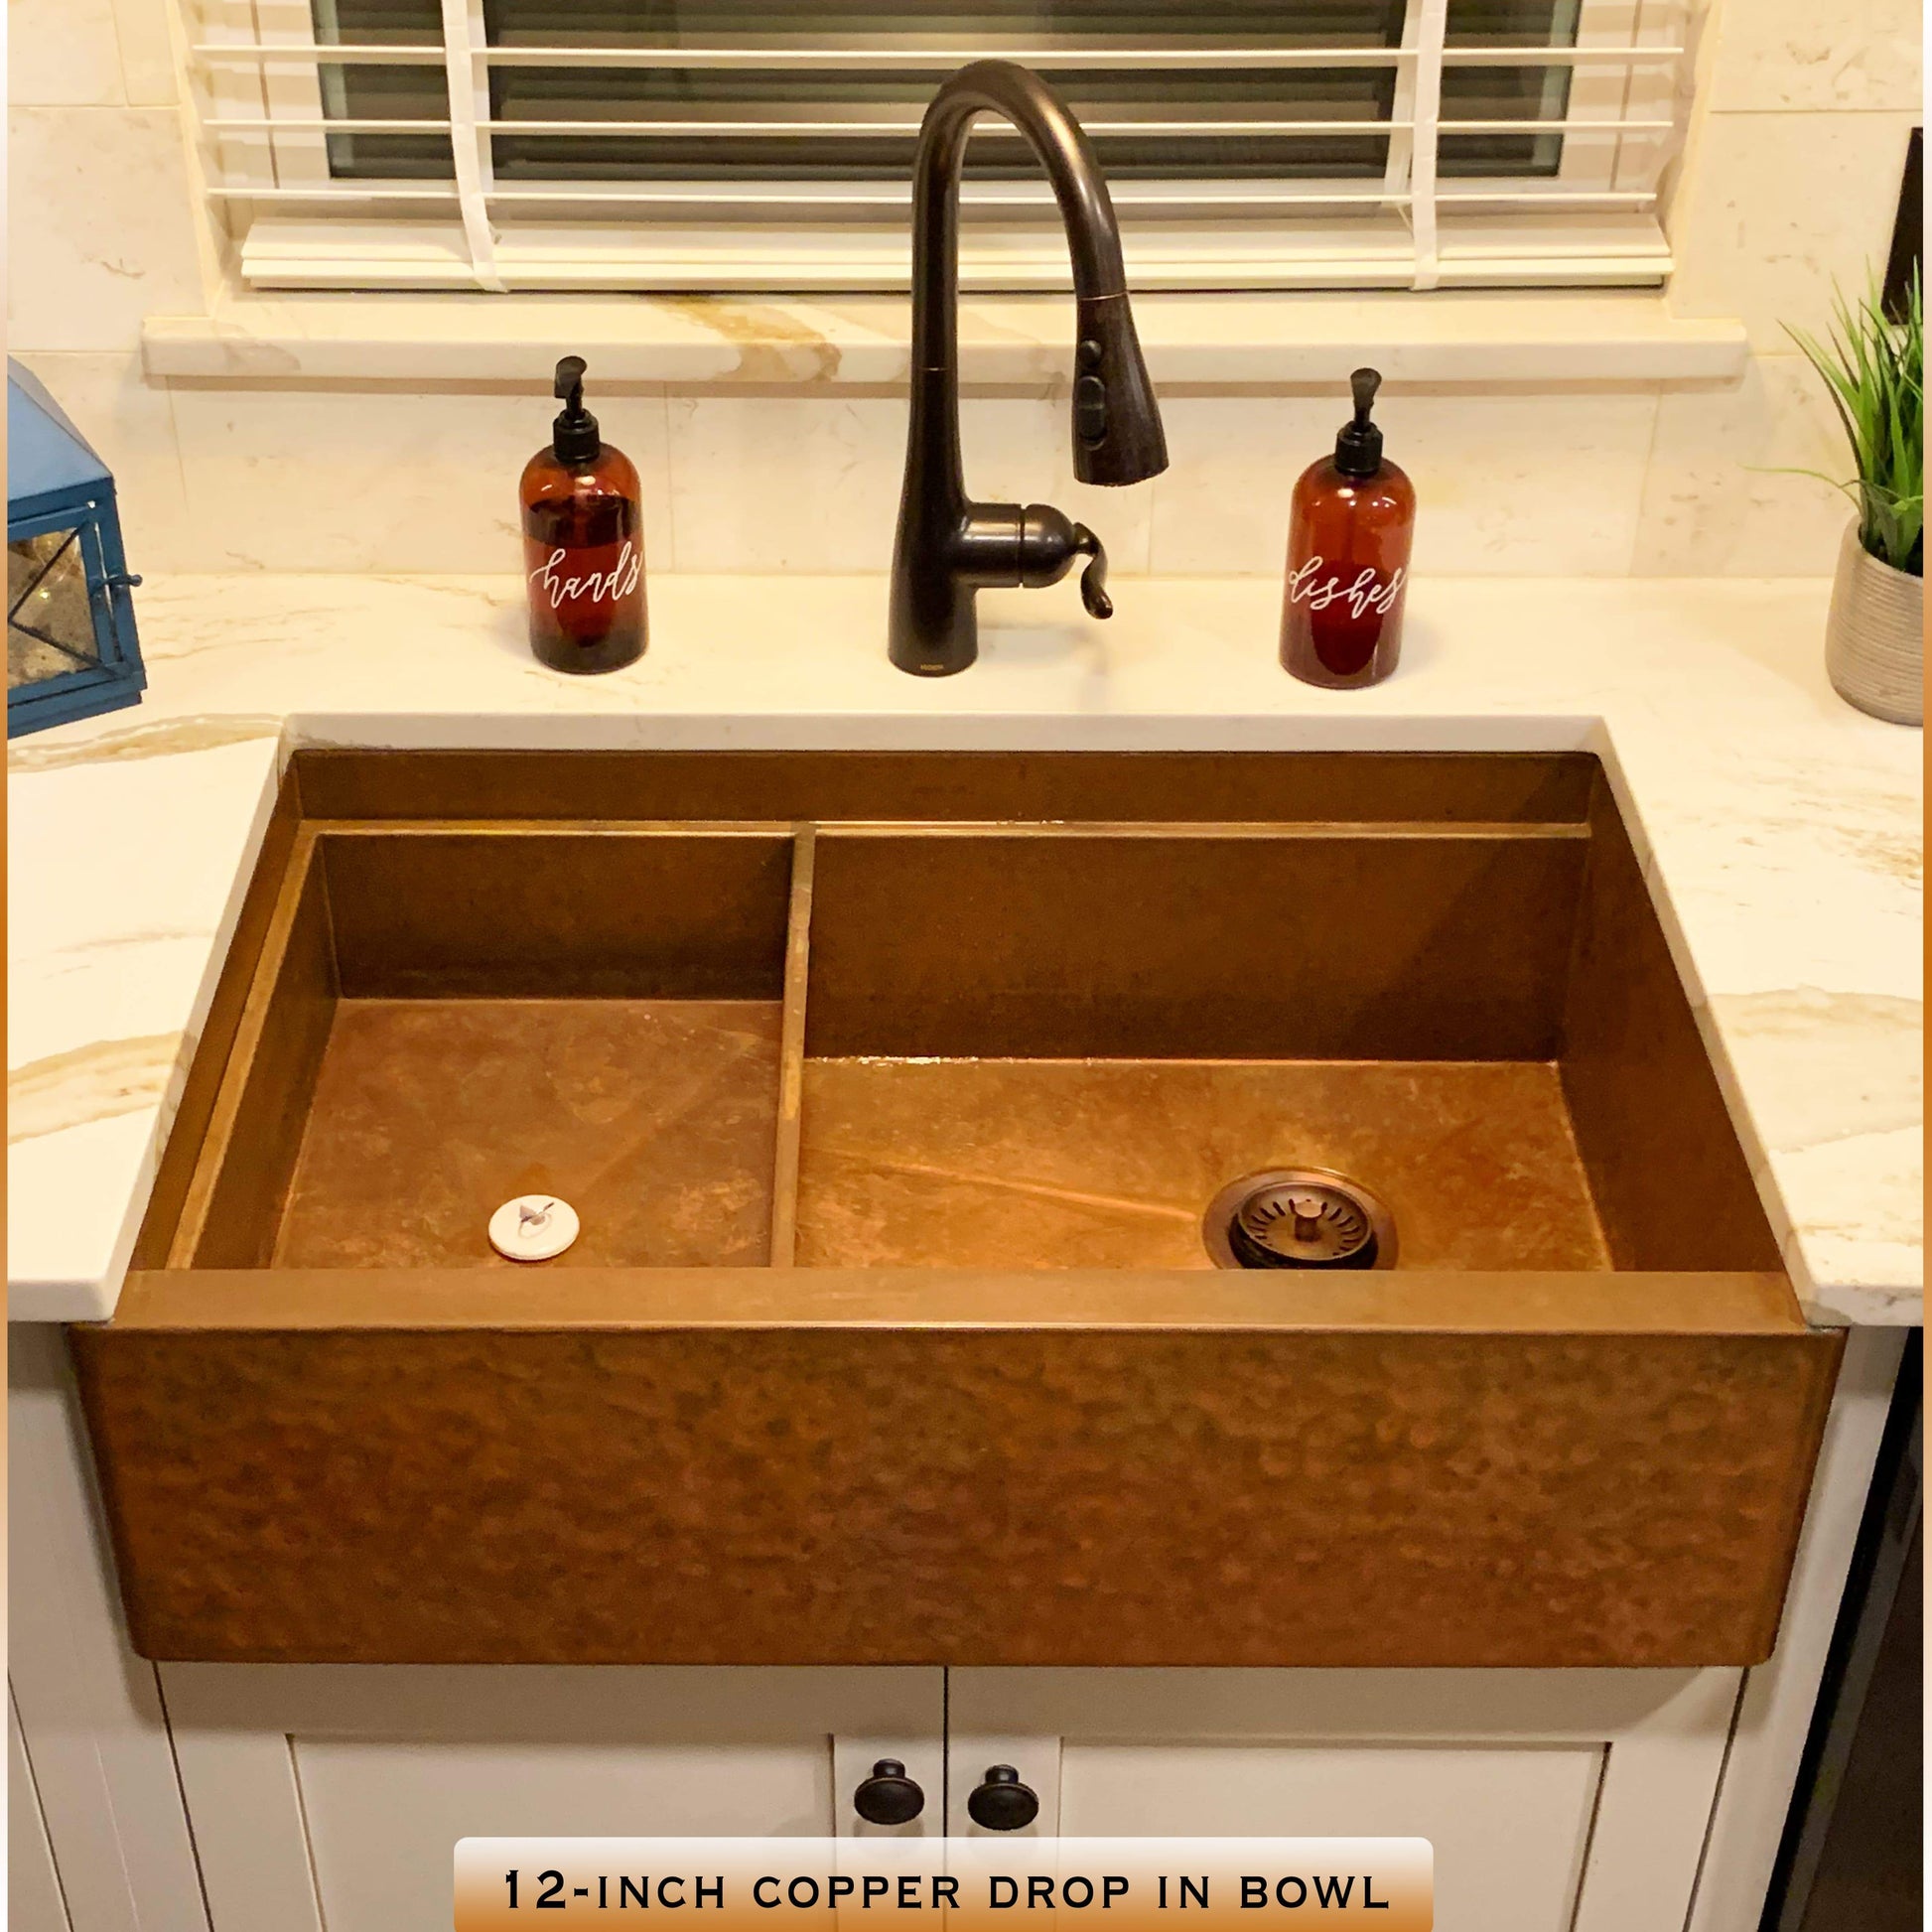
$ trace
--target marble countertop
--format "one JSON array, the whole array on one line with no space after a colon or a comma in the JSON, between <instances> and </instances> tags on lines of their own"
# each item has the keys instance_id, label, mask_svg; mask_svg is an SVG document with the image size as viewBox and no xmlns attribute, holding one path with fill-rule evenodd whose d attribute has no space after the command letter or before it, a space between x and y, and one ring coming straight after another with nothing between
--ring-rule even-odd
<instances>
[{"instance_id":1,"label":"marble countertop","mask_svg":"<svg viewBox=\"0 0 1932 1932\"><path fill-rule=\"evenodd\" d=\"M631 670L586 681L543 670L524 647L518 580L261 576L150 579L136 601L152 685L141 707L10 746L9 1271L14 1319L90 1319L110 1313L287 750L293 746L1592 750L1606 761L1802 1297L1818 1318L1888 1324L1922 1319L1920 734L1864 719L1835 698L1821 668L1827 585L1808 581L1459 579L1416 583L1399 676L1368 693L1316 693L1282 675L1273 656L1280 586L1267 580L1118 579L1113 623L1086 621L1070 589L983 597L981 664L951 681L914 681L886 663L882 580L662 577L651 583L651 651Z\"/></svg>"}]
</instances>

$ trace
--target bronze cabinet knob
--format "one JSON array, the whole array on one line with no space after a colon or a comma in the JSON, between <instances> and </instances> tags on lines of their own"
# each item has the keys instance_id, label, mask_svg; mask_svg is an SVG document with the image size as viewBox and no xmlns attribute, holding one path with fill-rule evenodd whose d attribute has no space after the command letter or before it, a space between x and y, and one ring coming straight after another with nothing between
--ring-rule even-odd
<instances>
[{"instance_id":1,"label":"bronze cabinet knob","mask_svg":"<svg viewBox=\"0 0 1932 1932\"><path fill-rule=\"evenodd\" d=\"M970 1819L984 1829L995 1831L1016 1831L1032 1824L1038 1815L1039 1801L1035 1791L1021 1781L1016 1767L1002 1764L989 1767L982 1782L969 1797L967 1807Z\"/></svg>"},{"instance_id":2,"label":"bronze cabinet knob","mask_svg":"<svg viewBox=\"0 0 1932 1932\"><path fill-rule=\"evenodd\" d=\"M884 1757L875 1763L872 1774L858 1785L853 1798L854 1809L863 1820L877 1825L894 1826L907 1823L919 1816L923 1809L924 1795L921 1786L906 1774L903 1762Z\"/></svg>"}]
</instances>

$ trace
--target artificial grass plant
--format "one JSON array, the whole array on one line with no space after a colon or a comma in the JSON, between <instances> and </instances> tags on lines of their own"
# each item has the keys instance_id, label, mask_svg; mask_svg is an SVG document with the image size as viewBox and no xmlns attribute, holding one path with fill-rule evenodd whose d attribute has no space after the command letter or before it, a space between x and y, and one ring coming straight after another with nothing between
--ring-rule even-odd
<instances>
[{"instance_id":1,"label":"artificial grass plant","mask_svg":"<svg viewBox=\"0 0 1932 1932\"><path fill-rule=\"evenodd\" d=\"M1923 576L1923 328L1921 280L1915 267L1901 318L1887 317L1875 287L1855 303L1835 293L1833 324L1824 342L1794 328L1786 330L1825 381L1850 441L1857 479L1847 483L1807 471L1848 493L1859 509L1859 534L1865 551L1899 570Z\"/></svg>"}]
</instances>

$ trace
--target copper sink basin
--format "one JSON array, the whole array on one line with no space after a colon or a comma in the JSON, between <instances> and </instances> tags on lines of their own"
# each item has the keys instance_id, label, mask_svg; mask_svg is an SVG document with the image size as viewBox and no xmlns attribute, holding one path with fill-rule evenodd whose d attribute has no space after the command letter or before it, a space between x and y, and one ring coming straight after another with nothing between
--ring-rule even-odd
<instances>
[{"instance_id":1,"label":"copper sink basin","mask_svg":"<svg viewBox=\"0 0 1932 1932\"><path fill-rule=\"evenodd\" d=\"M158 1657L377 1661L1473 1664L1743 1664L1769 1650L1838 1352L1805 1328L1608 783L1588 757L305 754L292 766L117 1315L75 1342L137 1645ZM1216 1270L1201 1213L1237 1175L1272 1169L1335 1171L1386 1204L1388 1269ZM540 1268L502 1261L483 1230L502 1200L541 1189L578 1208L580 1241Z\"/></svg>"}]
</instances>

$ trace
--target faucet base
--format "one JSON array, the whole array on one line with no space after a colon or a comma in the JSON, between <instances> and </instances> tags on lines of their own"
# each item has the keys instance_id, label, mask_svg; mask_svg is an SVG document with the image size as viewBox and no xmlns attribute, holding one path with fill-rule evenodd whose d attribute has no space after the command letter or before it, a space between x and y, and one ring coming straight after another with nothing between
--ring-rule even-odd
<instances>
[{"instance_id":1,"label":"faucet base","mask_svg":"<svg viewBox=\"0 0 1932 1932\"><path fill-rule=\"evenodd\" d=\"M977 658L976 654L957 661L937 664L923 662L903 661L896 655L892 660L897 668L911 675L929 678L940 678L953 676L971 667Z\"/></svg>"},{"instance_id":2,"label":"faucet base","mask_svg":"<svg viewBox=\"0 0 1932 1932\"><path fill-rule=\"evenodd\" d=\"M952 520L952 537L930 538L916 528L902 532L896 546L889 622L889 654L893 665L908 674L925 677L946 677L971 667L978 655L976 602L977 584L951 569L950 557L971 517L962 515ZM941 558L940 568L916 568L912 559Z\"/></svg>"}]
</instances>

